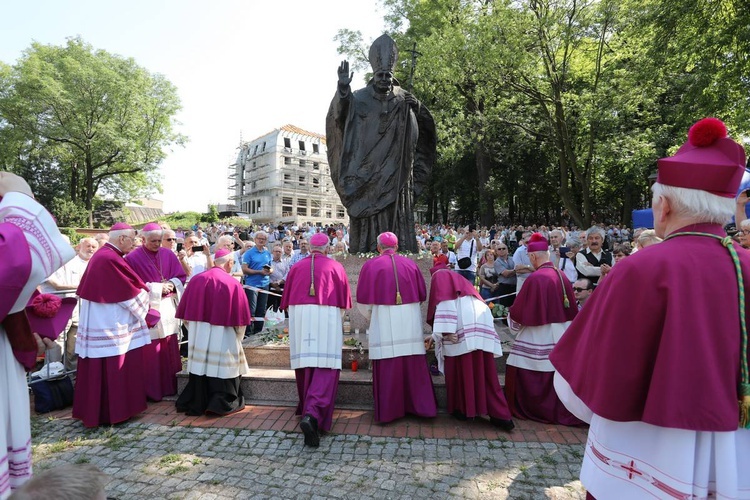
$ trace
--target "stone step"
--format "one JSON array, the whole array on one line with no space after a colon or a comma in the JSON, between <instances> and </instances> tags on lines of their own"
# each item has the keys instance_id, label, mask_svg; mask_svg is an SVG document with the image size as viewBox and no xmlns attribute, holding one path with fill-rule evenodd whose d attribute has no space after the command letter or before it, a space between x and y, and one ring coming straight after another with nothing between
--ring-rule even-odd
<instances>
[{"instance_id":1,"label":"stone step","mask_svg":"<svg viewBox=\"0 0 750 500\"><path fill-rule=\"evenodd\" d=\"M252 338L243 344L247 361L250 367L271 367L285 369L291 369L288 344L262 342L260 334L257 338ZM347 339L352 338L362 343L362 349L357 348L346 345L342 346L342 361L344 369L350 369L352 360L356 359L360 369L370 369L369 359L368 336L363 333L343 337ZM512 343L512 339L507 328L500 323L495 324L503 346L504 356L495 359L498 373L504 373L506 362ZM428 364L436 364L434 350L427 350Z\"/></svg>"},{"instance_id":2,"label":"stone step","mask_svg":"<svg viewBox=\"0 0 750 500\"><path fill-rule=\"evenodd\" d=\"M256 366L250 368L250 374L242 378L242 390L248 404L261 405L297 406L298 398L294 370L276 367ZM373 410L372 379L372 371L365 369L360 369L355 373L349 369L345 369L341 372L336 401L336 407L367 410ZM438 408L445 411L447 404L447 396L444 376L438 375L432 377ZM187 383L188 373L184 371L178 374L178 393L181 393ZM498 374L499 382L504 386L504 374Z\"/></svg>"}]
</instances>

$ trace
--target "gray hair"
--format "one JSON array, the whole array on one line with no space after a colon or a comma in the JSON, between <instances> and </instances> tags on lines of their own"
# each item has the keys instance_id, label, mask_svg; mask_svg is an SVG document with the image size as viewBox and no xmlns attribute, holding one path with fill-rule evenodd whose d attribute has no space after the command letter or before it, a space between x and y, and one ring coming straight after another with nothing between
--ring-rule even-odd
<instances>
[{"instance_id":1,"label":"gray hair","mask_svg":"<svg viewBox=\"0 0 750 500\"><path fill-rule=\"evenodd\" d=\"M722 224L726 223L734 214L735 206L735 199L723 197L702 190L678 187L661 184L657 182L652 186L653 198L652 204L662 197L669 199L672 208L676 214L682 217L694 219L696 222Z\"/></svg>"},{"instance_id":2,"label":"gray hair","mask_svg":"<svg viewBox=\"0 0 750 500\"><path fill-rule=\"evenodd\" d=\"M135 230L131 229L120 229L118 230L111 231L107 234L109 235L109 240L114 240L120 237L121 236L125 236L134 237L135 235Z\"/></svg>"},{"instance_id":3,"label":"gray hair","mask_svg":"<svg viewBox=\"0 0 750 500\"><path fill-rule=\"evenodd\" d=\"M226 241L233 245L235 239L231 236L227 235L222 235L217 239L216 244L219 245L224 241Z\"/></svg>"},{"instance_id":4,"label":"gray hair","mask_svg":"<svg viewBox=\"0 0 750 500\"><path fill-rule=\"evenodd\" d=\"M637 239L637 244L643 247L649 246L651 244L658 243L664 240L658 237L653 229L649 229L641 232L641 233Z\"/></svg>"},{"instance_id":5,"label":"gray hair","mask_svg":"<svg viewBox=\"0 0 750 500\"><path fill-rule=\"evenodd\" d=\"M219 258L215 258L214 261L214 266L222 266L228 262L234 260L234 254L235 253L231 252L230 253Z\"/></svg>"},{"instance_id":6,"label":"gray hair","mask_svg":"<svg viewBox=\"0 0 750 500\"><path fill-rule=\"evenodd\" d=\"M597 234L601 236L602 239L605 239L606 235L605 231L600 227L598 226L593 226L586 230L586 238L587 238L593 234Z\"/></svg>"},{"instance_id":7,"label":"gray hair","mask_svg":"<svg viewBox=\"0 0 750 500\"><path fill-rule=\"evenodd\" d=\"M310 244L310 250L312 251L314 250L319 251L325 253L329 247L329 243L325 243L327 244L317 246Z\"/></svg>"},{"instance_id":8,"label":"gray hair","mask_svg":"<svg viewBox=\"0 0 750 500\"><path fill-rule=\"evenodd\" d=\"M163 237L164 230L162 229L158 229L160 230L142 231L141 230L140 236L145 239L151 236L158 235L160 239Z\"/></svg>"},{"instance_id":9,"label":"gray hair","mask_svg":"<svg viewBox=\"0 0 750 500\"><path fill-rule=\"evenodd\" d=\"M746 219L742 221L741 221L739 225L739 228L744 229L750 229L750 219Z\"/></svg>"},{"instance_id":10,"label":"gray hair","mask_svg":"<svg viewBox=\"0 0 750 500\"><path fill-rule=\"evenodd\" d=\"M582 245L581 241L576 238L570 238L566 240L566 246L570 248L580 248L583 246Z\"/></svg>"}]
</instances>

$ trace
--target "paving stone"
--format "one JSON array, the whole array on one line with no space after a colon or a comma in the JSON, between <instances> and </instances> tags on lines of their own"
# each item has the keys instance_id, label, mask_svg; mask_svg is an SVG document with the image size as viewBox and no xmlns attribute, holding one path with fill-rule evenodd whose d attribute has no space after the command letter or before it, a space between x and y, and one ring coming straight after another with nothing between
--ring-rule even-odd
<instances>
[{"instance_id":1,"label":"paving stone","mask_svg":"<svg viewBox=\"0 0 750 500\"><path fill-rule=\"evenodd\" d=\"M351 435L328 435L322 438L320 449L310 449L303 446L299 433L171 426L143 423L125 423L115 427L87 431L76 421L56 419L46 423L35 438L35 467L39 470L84 459L100 468L111 477L106 489L110 496L123 500L147 498L213 499L276 498L344 498L381 499L456 498L479 499L527 498L582 499L586 493L578 480L583 445L485 440L394 438ZM57 453L49 452L50 445L62 440L75 441L75 446ZM112 450L112 436L118 436L125 443ZM163 456L176 455L174 462L162 463Z\"/></svg>"}]
</instances>

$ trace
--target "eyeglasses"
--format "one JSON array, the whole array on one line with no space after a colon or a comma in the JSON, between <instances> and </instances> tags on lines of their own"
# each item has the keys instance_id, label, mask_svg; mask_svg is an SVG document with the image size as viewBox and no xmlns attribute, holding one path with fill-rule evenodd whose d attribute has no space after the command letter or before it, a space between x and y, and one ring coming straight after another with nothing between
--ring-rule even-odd
<instances>
[{"instance_id":1,"label":"eyeglasses","mask_svg":"<svg viewBox=\"0 0 750 500\"><path fill-rule=\"evenodd\" d=\"M580 292L590 290L589 288L585 288L573 287L573 290L576 292Z\"/></svg>"},{"instance_id":2,"label":"eyeglasses","mask_svg":"<svg viewBox=\"0 0 750 500\"><path fill-rule=\"evenodd\" d=\"M741 233L744 235L750 235L750 230L740 230L740 234Z\"/></svg>"},{"instance_id":3,"label":"eyeglasses","mask_svg":"<svg viewBox=\"0 0 750 500\"><path fill-rule=\"evenodd\" d=\"M507 247L499 247L496 249L501 250L507 250Z\"/></svg>"},{"instance_id":4,"label":"eyeglasses","mask_svg":"<svg viewBox=\"0 0 750 500\"><path fill-rule=\"evenodd\" d=\"M168 241L176 241L176 238L163 238L163 240Z\"/></svg>"}]
</instances>

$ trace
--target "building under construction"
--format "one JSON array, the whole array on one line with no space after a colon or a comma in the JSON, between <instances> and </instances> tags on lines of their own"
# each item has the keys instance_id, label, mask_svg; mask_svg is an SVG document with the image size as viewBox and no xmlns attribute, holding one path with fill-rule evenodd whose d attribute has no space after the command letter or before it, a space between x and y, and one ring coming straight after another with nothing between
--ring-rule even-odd
<instances>
[{"instance_id":1,"label":"building under construction","mask_svg":"<svg viewBox=\"0 0 750 500\"><path fill-rule=\"evenodd\" d=\"M229 166L229 198L234 202L237 211L248 214L254 222L296 224L310 223L315 225L336 224L348 224L348 217L331 180L327 158L325 136L303 130L292 125L285 125L253 140L241 143L235 164Z\"/></svg>"}]
</instances>

